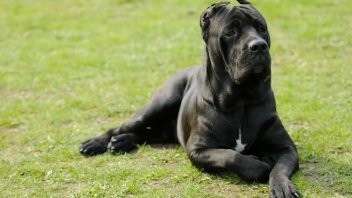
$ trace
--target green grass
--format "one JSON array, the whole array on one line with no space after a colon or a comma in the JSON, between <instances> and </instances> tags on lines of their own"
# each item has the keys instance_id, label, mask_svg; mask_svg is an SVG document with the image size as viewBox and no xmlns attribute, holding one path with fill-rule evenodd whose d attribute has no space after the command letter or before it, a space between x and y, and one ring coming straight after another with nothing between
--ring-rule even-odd
<instances>
[{"instance_id":1,"label":"green grass","mask_svg":"<svg viewBox=\"0 0 352 198\"><path fill-rule=\"evenodd\" d=\"M171 0L104 0L57 0L53 1L3 0L0 4L0 190L0 197L207 197L268 197L268 184L251 184L243 182L233 174L210 175L199 171L193 167L180 147L153 148L147 145L141 146L137 154L115 156L107 154L91 158L82 157L77 150L80 141L119 124L147 101L153 91L169 76L179 69L202 61L203 49L198 20L200 14L211 1ZM309 0L286 1L278 0L251 0L267 19L272 40L273 76L273 85L281 118L298 147L302 169L291 178L305 197L352 197L352 121L352 55L352 0Z\"/></svg>"}]
</instances>

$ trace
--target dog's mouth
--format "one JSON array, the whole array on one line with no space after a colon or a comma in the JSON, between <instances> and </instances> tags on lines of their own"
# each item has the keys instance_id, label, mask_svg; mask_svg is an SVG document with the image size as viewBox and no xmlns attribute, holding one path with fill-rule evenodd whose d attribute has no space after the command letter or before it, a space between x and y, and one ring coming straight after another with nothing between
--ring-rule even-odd
<instances>
[{"instance_id":1,"label":"dog's mouth","mask_svg":"<svg viewBox=\"0 0 352 198\"><path fill-rule=\"evenodd\" d=\"M269 52L258 55L250 55L246 57L244 57L243 61L241 61L244 65L248 65L249 69L251 69L253 73L259 73L263 72L265 68L270 66L270 55L271 54L267 53Z\"/></svg>"},{"instance_id":2,"label":"dog's mouth","mask_svg":"<svg viewBox=\"0 0 352 198\"><path fill-rule=\"evenodd\" d=\"M259 74L263 72L264 70L264 66L262 65L257 65L253 67L253 73L255 74Z\"/></svg>"},{"instance_id":3,"label":"dog's mouth","mask_svg":"<svg viewBox=\"0 0 352 198\"><path fill-rule=\"evenodd\" d=\"M235 83L236 84L248 83L248 80L253 81L259 82L263 81L264 83L264 79L268 76L270 76L270 56L265 56L267 57L247 57L244 59L231 62L229 70L229 74Z\"/></svg>"}]
</instances>

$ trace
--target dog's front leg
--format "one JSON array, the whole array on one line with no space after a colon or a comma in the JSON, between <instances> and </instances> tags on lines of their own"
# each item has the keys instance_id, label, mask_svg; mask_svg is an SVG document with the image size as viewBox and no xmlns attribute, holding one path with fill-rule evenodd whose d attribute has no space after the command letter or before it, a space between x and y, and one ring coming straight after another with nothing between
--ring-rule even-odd
<instances>
[{"instance_id":1,"label":"dog's front leg","mask_svg":"<svg viewBox=\"0 0 352 198\"><path fill-rule=\"evenodd\" d=\"M289 178L294 171L298 169L298 158L296 150L292 147L289 147L282 152L281 151L281 155L278 156L278 160L270 174L269 185L270 183L270 194L272 198L299 197L300 197L300 195L296 188L291 182Z\"/></svg>"},{"instance_id":2,"label":"dog's front leg","mask_svg":"<svg viewBox=\"0 0 352 198\"><path fill-rule=\"evenodd\" d=\"M234 150L230 149L218 149L207 148L203 149L195 149L189 152L188 154L192 164L199 168L210 171L223 170L233 171L239 176L243 179L247 181L255 181L264 182L268 180L270 171L271 169L270 165L260 160L253 156L242 155Z\"/></svg>"}]
</instances>

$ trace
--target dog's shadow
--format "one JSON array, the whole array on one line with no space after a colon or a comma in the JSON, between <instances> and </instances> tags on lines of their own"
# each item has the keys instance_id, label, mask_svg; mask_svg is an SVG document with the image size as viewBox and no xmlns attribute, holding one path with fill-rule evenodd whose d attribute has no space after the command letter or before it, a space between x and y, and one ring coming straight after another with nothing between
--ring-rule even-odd
<instances>
[{"instance_id":1,"label":"dog's shadow","mask_svg":"<svg viewBox=\"0 0 352 198\"><path fill-rule=\"evenodd\" d=\"M249 185L256 185L260 183L254 182L247 182L243 180L234 173L229 171L213 172L209 172L201 171L205 174L213 178L214 179L220 179L231 184Z\"/></svg>"},{"instance_id":2,"label":"dog's shadow","mask_svg":"<svg viewBox=\"0 0 352 198\"><path fill-rule=\"evenodd\" d=\"M128 154L137 154L141 148L142 150L143 148L143 147L147 146L153 148L151 149L163 150L167 149L167 150L171 149L169 150L176 150L180 149L180 145L176 143L155 143L151 144L146 144L136 145L138 146L134 149L128 152Z\"/></svg>"},{"instance_id":3,"label":"dog's shadow","mask_svg":"<svg viewBox=\"0 0 352 198\"><path fill-rule=\"evenodd\" d=\"M301 190L302 196L309 196L309 192L316 191L317 189L328 194L332 194L336 196L341 197L348 196L352 194L352 189L349 187L352 180L352 167L347 164L339 163L331 159L321 156L314 160L301 160L300 164L300 168L297 172L293 174L292 179L293 183L297 184L298 189ZM229 171L215 172L206 172L200 169L198 170L210 178L215 181L223 181L230 184L234 185L238 185L245 186L251 188L256 188L260 185L265 185L269 188L268 182L263 183L255 182L247 182L238 177L235 173ZM180 145L175 143L161 143L159 144L148 144L152 149L163 150L171 150L175 151L180 149ZM138 148L128 153L136 154L142 145L141 144Z\"/></svg>"},{"instance_id":4,"label":"dog's shadow","mask_svg":"<svg viewBox=\"0 0 352 198\"><path fill-rule=\"evenodd\" d=\"M243 180L234 173L230 171L222 171L218 172L204 171L203 169L199 169L197 168L199 171L206 175L214 180L220 180L226 182L230 184L240 185L251 186L255 186L261 184L266 184L269 182L264 183L254 182L247 182ZM163 150L178 150L180 149L180 145L176 143L166 143L168 144L162 143L158 143L160 144L148 144L152 149ZM136 154L142 145L136 149L130 152L132 154ZM186 155L185 152L184 155ZM191 163L190 160L189 163Z\"/></svg>"}]
</instances>

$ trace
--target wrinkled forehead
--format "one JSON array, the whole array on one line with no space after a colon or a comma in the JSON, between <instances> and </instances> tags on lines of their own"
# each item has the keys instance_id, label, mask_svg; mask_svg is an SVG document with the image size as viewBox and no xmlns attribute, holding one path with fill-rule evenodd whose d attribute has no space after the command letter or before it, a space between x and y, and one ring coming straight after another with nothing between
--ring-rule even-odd
<instances>
[{"instance_id":1,"label":"wrinkled forehead","mask_svg":"<svg viewBox=\"0 0 352 198\"><path fill-rule=\"evenodd\" d=\"M266 24L265 20L261 14L253 7L250 5L236 5L238 6L231 7L227 7L225 13L224 11L225 17L226 19L231 21L232 20L236 18L239 19L251 21L255 21L259 22L263 24Z\"/></svg>"}]
</instances>

